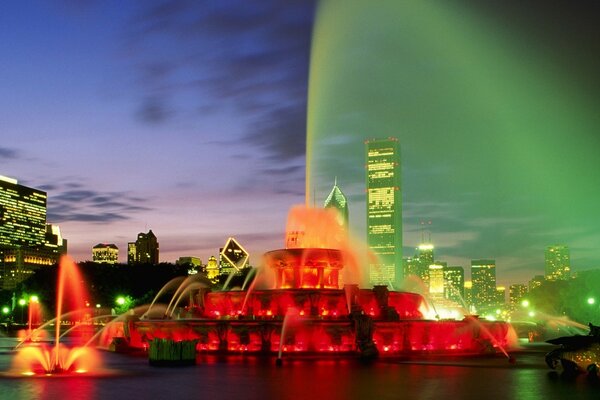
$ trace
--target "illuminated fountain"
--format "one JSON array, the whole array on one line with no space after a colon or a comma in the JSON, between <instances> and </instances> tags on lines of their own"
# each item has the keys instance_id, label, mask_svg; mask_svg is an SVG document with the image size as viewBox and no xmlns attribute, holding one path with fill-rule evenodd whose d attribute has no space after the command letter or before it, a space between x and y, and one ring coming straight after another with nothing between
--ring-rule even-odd
<instances>
[{"instance_id":1,"label":"illuminated fountain","mask_svg":"<svg viewBox=\"0 0 600 400\"><path fill-rule=\"evenodd\" d=\"M203 353L237 354L242 353L267 354L353 354L368 358L383 355L403 356L429 354L475 354L504 352L516 343L514 332L509 323L486 321L471 317L460 320L425 320L426 301L421 294L391 291L385 286L377 286L371 289L361 289L358 284L360 277L357 272L361 263L360 251L356 251L337 222L335 211L298 207L291 210L286 233L286 248L267 252L262 266L249 289L214 292L204 287L189 291L185 306L179 318L172 318L173 312L163 314L159 317L147 315L143 318L134 317L110 324L103 335L104 346L115 340L126 342L132 349L147 349L152 340L195 341L197 351ZM284 320L291 314L295 323L284 326Z\"/></svg>"},{"instance_id":2,"label":"illuminated fountain","mask_svg":"<svg viewBox=\"0 0 600 400\"><path fill-rule=\"evenodd\" d=\"M86 312L85 301L87 294L75 262L65 256L60 261L58 275L56 305L56 318L49 322L30 332L26 339L36 336L38 332L54 324L54 340L52 344L40 343L28 340L21 341L17 347L18 352L13 361L11 373L27 376L65 374L70 373L83 374L91 371L98 372L100 365L100 358L94 349L83 344L87 341L86 333L91 333L88 324L90 315ZM69 336L69 347L61 342L61 328L65 329L71 325L76 325L82 329L69 328L77 333Z\"/></svg>"}]
</instances>

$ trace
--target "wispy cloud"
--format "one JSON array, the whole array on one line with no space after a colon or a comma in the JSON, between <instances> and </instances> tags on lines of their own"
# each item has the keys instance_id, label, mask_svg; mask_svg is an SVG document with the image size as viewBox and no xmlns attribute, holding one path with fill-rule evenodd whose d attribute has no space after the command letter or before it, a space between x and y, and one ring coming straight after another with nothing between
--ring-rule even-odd
<instances>
[{"instance_id":1,"label":"wispy cloud","mask_svg":"<svg viewBox=\"0 0 600 400\"><path fill-rule=\"evenodd\" d=\"M151 1L140 3L127 29L126 45L132 55L132 64L136 71L136 80L140 90L138 116L147 123L159 123L178 115L190 115L190 109L215 109L214 104L219 104L218 110L233 108L241 118L246 119L246 130L241 138L258 150L257 157L264 157L285 169L289 160L303 157L305 152L306 105L310 40L315 1L289 1L265 0L249 6L242 0L228 0L217 2L180 0L167 2ZM153 51L160 45L164 50Z\"/></svg>"},{"instance_id":2,"label":"wispy cloud","mask_svg":"<svg viewBox=\"0 0 600 400\"><path fill-rule=\"evenodd\" d=\"M19 151L15 149L0 146L0 160L10 160L18 158L20 155Z\"/></svg>"},{"instance_id":3,"label":"wispy cloud","mask_svg":"<svg viewBox=\"0 0 600 400\"><path fill-rule=\"evenodd\" d=\"M134 213L151 210L146 205L146 201L126 192L103 192L85 188L80 182L65 182L60 184L46 185L40 188L50 193L48 204L48 221L52 223L73 222L87 222L102 223L126 220L131 218Z\"/></svg>"}]
</instances>

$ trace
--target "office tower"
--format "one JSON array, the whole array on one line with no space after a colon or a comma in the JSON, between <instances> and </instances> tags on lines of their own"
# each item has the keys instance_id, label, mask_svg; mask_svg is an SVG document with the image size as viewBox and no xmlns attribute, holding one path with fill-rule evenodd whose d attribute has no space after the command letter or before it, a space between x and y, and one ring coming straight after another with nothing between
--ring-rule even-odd
<instances>
[{"instance_id":1,"label":"office tower","mask_svg":"<svg viewBox=\"0 0 600 400\"><path fill-rule=\"evenodd\" d=\"M44 244L46 229L46 206L47 196L45 192L18 184L17 180L0 176L0 246L4 247L21 248L31 248L38 247Z\"/></svg>"},{"instance_id":2,"label":"office tower","mask_svg":"<svg viewBox=\"0 0 600 400\"><path fill-rule=\"evenodd\" d=\"M66 241L61 237L59 226L46 224L46 205L47 197L45 192L18 184L17 180L0 176L0 288L7 290L12 290L21 282L34 273L38 268L55 264L61 255L66 252Z\"/></svg>"},{"instance_id":3,"label":"office tower","mask_svg":"<svg viewBox=\"0 0 600 400\"><path fill-rule=\"evenodd\" d=\"M114 244L109 244L102 243L95 245L92 249L92 261L98 263L110 264L114 264L118 263L118 247Z\"/></svg>"},{"instance_id":4,"label":"office tower","mask_svg":"<svg viewBox=\"0 0 600 400\"><path fill-rule=\"evenodd\" d=\"M509 288L509 301L512 309L515 309L520 303L522 299L527 293L528 289L526 284L512 284Z\"/></svg>"},{"instance_id":5,"label":"office tower","mask_svg":"<svg viewBox=\"0 0 600 400\"><path fill-rule=\"evenodd\" d=\"M571 278L570 267L570 252L568 246L562 245L553 245L547 247L545 251L545 279L550 281L559 280L567 280Z\"/></svg>"},{"instance_id":6,"label":"office tower","mask_svg":"<svg viewBox=\"0 0 600 400\"><path fill-rule=\"evenodd\" d=\"M472 281L469 281L465 280L464 285L464 298L466 305L468 305L469 309L468 311L472 313L473 312L474 312L473 302L472 291Z\"/></svg>"},{"instance_id":7,"label":"office tower","mask_svg":"<svg viewBox=\"0 0 600 400\"><path fill-rule=\"evenodd\" d=\"M502 286L497 286L496 289L496 304L499 308L506 305L506 287Z\"/></svg>"},{"instance_id":8,"label":"office tower","mask_svg":"<svg viewBox=\"0 0 600 400\"><path fill-rule=\"evenodd\" d=\"M429 266L434 264L434 246L430 243L421 243L417 248L417 253L418 263L417 274L426 286L429 286Z\"/></svg>"},{"instance_id":9,"label":"office tower","mask_svg":"<svg viewBox=\"0 0 600 400\"><path fill-rule=\"evenodd\" d=\"M404 257L403 260L403 277L405 278L411 276L411 275L415 276L419 276L419 266L418 261L419 261L418 257Z\"/></svg>"},{"instance_id":10,"label":"office tower","mask_svg":"<svg viewBox=\"0 0 600 400\"><path fill-rule=\"evenodd\" d=\"M147 233L139 233L135 243L128 243L128 263L131 264L135 263L142 264L159 264L159 244L155 235L150 229Z\"/></svg>"},{"instance_id":11,"label":"office tower","mask_svg":"<svg viewBox=\"0 0 600 400\"><path fill-rule=\"evenodd\" d=\"M136 263L136 246L135 242L128 242L127 245L127 265L131 265Z\"/></svg>"},{"instance_id":12,"label":"office tower","mask_svg":"<svg viewBox=\"0 0 600 400\"><path fill-rule=\"evenodd\" d=\"M459 304L463 306L465 305L464 276L464 268L461 266L451 266L444 268L444 283L445 287L444 296L447 299Z\"/></svg>"},{"instance_id":13,"label":"office tower","mask_svg":"<svg viewBox=\"0 0 600 400\"><path fill-rule=\"evenodd\" d=\"M227 241L225 246L221 248L219 254L220 259L219 261L221 274L230 274L232 271L237 273L248 266L249 254L234 238L230 237Z\"/></svg>"},{"instance_id":14,"label":"office tower","mask_svg":"<svg viewBox=\"0 0 600 400\"><path fill-rule=\"evenodd\" d=\"M429 295L433 301L438 301L444 298L444 266L439 264L431 264L428 269L429 281Z\"/></svg>"},{"instance_id":15,"label":"office tower","mask_svg":"<svg viewBox=\"0 0 600 400\"><path fill-rule=\"evenodd\" d=\"M391 285L398 287L402 279L402 209L400 151L399 141L395 138L366 140L366 183L367 225L367 244L374 257L369 263L369 281L371 285Z\"/></svg>"},{"instance_id":16,"label":"office tower","mask_svg":"<svg viewBox=\"0 0 600 400\"><path fill-rule=\"evenodd\" d=\"M473 305L479 313L480 312L495 306L497 302L496 287L496 273L495 260L480 259L471 261L472 298Z\"/></svg>"},{"instance_id":17,"label":"office tower","mask_svg":"<svg viewBox=\"0 0 600 400\"><path fill-rule=\"evenodd\" d=\"M337 178L330 193L326 199L324 204L324 208L333 208L338 210L338 221L342 227L344 227L347 231L349 224L349 211L347 199L337 184Z\"/></svg>"},{"instance_id":18,"label":"office tower","mask_svg":"<svg viewBox=\"0 0 600 400\"><path fill-rule=\"evenodd\" d=\"M530 291L539 287L541 287L545 280L543 275L536 275L528 281L528 290Z\"/></svg>"}]
</instances>

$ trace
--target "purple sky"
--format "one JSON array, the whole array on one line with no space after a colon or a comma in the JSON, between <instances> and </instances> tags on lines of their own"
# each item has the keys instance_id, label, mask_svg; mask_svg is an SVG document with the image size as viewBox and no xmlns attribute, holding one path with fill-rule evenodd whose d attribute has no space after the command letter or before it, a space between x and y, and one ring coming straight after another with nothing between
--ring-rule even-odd
<instances>
[{"instance_id":1,"label":"purple sky","mask_svg":"<svg viewBox=\"0 0 600 400\"><path fill-rule=\"evenodd\" d=\"M152 229L159 239L162 261L174 261L180 256L198 256L205 262L233 235L249 250L254 261L266 250L282 247L286 216L290 206L304 202L306 109L310 44L315 6L312 1L273 0L179 1L40 1L6 1L0 8L0 174L19 179L19 183L48 191L48 222L58 224L69 243L70 254L78 261L90 259L92 246L103 241L118 245L122 262L126 259L126 243L135 239L138 233ZM541 30L527 25L537 11L534 6L515 13L515 6L501 10L480 6L480 11L493 15L501 24L514 23L517 36L547 38L537 42L541 47L552 43L582 54L597 50L597 45L574 40L598 36L590 21L565 21L565 27L579 35L565 36L557 29L554 39L540 34ZM423 202L412 206L404 216L410 222L433 219L432 238L440 248L461 245L463 233L450 224L436 223L436 213ZM471 258L512 258L505 254L477 254L478 240L495 241L488 224L480 228L487 232L468 242ZM418 171L406 165L405 185L418 194L431 189L420 186ZM582 244L579 249L587 256L579 261L584 268L599 266L598 255ZM575 63L592 76L598 62L580 58ZM418 233L405 235L405 248L414 247ZM562 10L545 10L540 17L559 18ZM528 265L543 265L543 247ZM431 168L446 168L445 159ZM598 78L591 79L591 88L597 87ZM590 14L583 8L573 15ZM426 210L420 215L415 211L422 205ZM560 236L543 240L560 241Z\"/></svg>"}]
</instances>

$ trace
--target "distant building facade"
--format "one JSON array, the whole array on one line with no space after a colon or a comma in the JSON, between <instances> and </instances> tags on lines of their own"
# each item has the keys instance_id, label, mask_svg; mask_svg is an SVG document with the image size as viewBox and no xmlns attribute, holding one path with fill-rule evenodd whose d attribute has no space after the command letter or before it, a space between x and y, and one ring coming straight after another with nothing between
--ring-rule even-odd
<instances>
[{"instance_id":1,"label":"distant building facade","mask_svg":"<svg viewBox=\"0 0 600 400\"><path fill-rule=\"evenodd\" d=\"M148 233L139 233L135 242L128 242L128 264L159 264L159 244L157 238L153 232L149 229Z\"/></svg>"},{"instance_id":2,"label":"distant building facade","mask_svg":"<svg viewBox=\"0 0 600 400\"><path fill-rule=\"evenodd\" d=\"M472 286L471 290L472 302L478 312L496 306L498 297L496 290L496 269L495 260L485 259L471 260L471 278Z\"/></svg>"},{"instance_id":3,"label":"distant building facade","mask_svg":"<svg viewBox=\"0 0 600 400\"><path fill-rule=\"evenodd\" d=\"M530 279L528 283L529 292L530 291L537 288L538 288L542 286L545 280L545 279L543 275L536 275Z\"/></svg>"},{"instance_id":4,"label":"distant building facade","mask_svg":"<svg viewBox=\"0 0 600 400\"><path fill-rule=\"evenodd\" d=\"M509 302L512 309L517 308L521 301L526 295L528 291L527 285L523 284L513 284L509 286Z\"/></svg>"},{"instance_id":5,"label":"distant building facade","mask_svg":"<svg viewBox=\"0 0 600 400\"><path fill-rule=\"evenodd\" d=\"M464 274L464 268L461 266L448 266L444 268L444 282L445 286L444 295L445 298L454 302L460 305L465 306L465 292L464 285L465 281Z\"/></svg>"},{"instance_id":6,"label":"distant building facade","mask_svg":"<svg viewBox=\"0 0 600 400\"><path fill-rule=\"evenodd\" d=\"M369 263L369 281L371 285L387 285L391 284L398 288L403 278L402 247L402 202L401 181L400 150L399 141L395 138L366 140L366 194L367 216L367 244L375 259Z\"/></svg>"},{"instance_id":7,"label":"distant building facade","mask_svg":"<svg viewBox=\"0 0 600 400\"><path fill-rule=\"evenodd\" d=\"M545 279L550 281L561 280L567 280L571 278L570 257L570 251L567 245L553 245L547 247L545 250Z\"/></svg>"},{"instance_id":8,"label":"distant building facade","mask_svg":"<svg viewBox=\"0 0 600 400\"><path fill-rule=\"evenodd\" d=\"M67 252L67 241L62 238L59 227L46 223L47 207L46 209L47 196L45 192L18 184L17 180L0 175L0 288L8 290L12 289L19 283L31 275L39 268L57 263L61 255Z\"/></svg>"},{"instance_id":9,"label":"distant building facade","mask_svg":"<svg viewBox=\"0 0 600 400\"><path fill-rule=\"evenodd\" d=\"M114 244L101 243L96 245L92 249L92 261L96 263L110 264L114 264L118 263L118 257L119 251L117 246Z\"/></svg>"}]
</instances>

